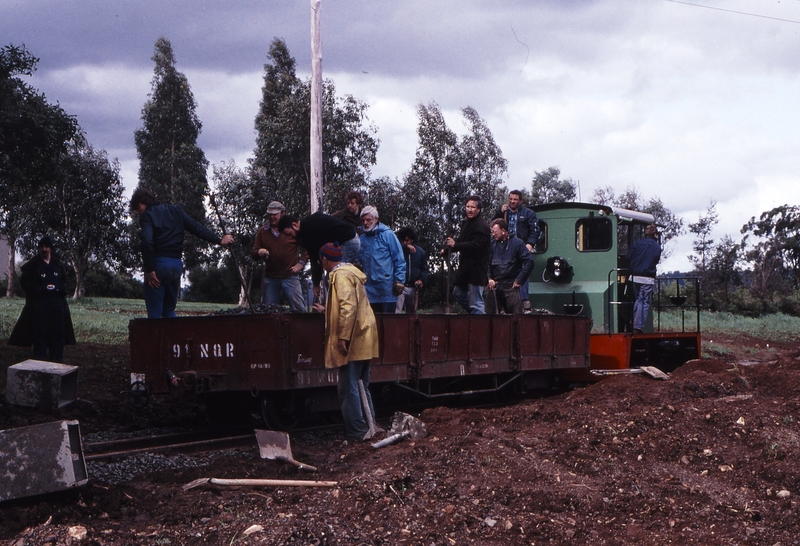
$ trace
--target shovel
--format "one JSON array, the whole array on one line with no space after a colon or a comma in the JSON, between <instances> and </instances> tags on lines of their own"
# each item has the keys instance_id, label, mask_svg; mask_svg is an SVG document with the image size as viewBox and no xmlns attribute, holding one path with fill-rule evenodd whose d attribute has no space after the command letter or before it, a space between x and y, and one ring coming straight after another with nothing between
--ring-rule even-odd
<instances>
[{"instance_id":1,"label":"shovel","mask_svg":"<svg viewBox=\"0 0 800 546\"><path fill-rule=\"evenodd\" d=\"M290 441L288 433L284 432L257 429L255 432L261 458L287 462L295 466L299 469L315 472L318 468L294 460L291 452Z\"/></svg>"},{"instance_id":2,"label":"shovel","mask_svg":"<svg viewBox=\"0 0 800 546\"><path fill-rule=\"evenodd\" d=\"M381 427L377 426L373 418L363 381L359 378L358 383L359 391L364 417L368 425L368 430L364 438L365 440L373 438L377 434L384 431Z\"/></svg>"}]
</instances>

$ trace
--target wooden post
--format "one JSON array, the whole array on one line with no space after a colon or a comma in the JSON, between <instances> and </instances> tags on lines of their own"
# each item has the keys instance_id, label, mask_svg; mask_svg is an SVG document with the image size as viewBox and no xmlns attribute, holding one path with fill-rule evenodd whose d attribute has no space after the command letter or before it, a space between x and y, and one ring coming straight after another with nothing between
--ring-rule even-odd
<instances>
[{"instance_id":1,"label":"wooden post","mask_svg":"<svg viewBox=\"0 0 800 546\"><path fill-rule=\"evenodd\" d=\"M312 51L311 58L310 133L310 205L312 214L322 208L322 186L323 176L322 143L322 67L320 21L321 0L311 0L311 43Z\"/></svg>"}]
</instances>

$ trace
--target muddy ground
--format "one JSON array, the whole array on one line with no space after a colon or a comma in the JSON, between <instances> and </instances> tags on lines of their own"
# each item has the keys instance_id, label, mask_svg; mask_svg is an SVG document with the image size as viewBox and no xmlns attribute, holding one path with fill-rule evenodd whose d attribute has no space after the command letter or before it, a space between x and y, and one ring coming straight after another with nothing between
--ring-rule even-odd
<instances>
[{"instance_id":1,"label":"muddy ground","mask_svg":"<svg viewBox=\"0 0 800 546\"><path fill-rule=\"evenodd\" d=\"M791 545L800 543L800 399L800 344L778 344L746 338L726 339L716 336L714 342L727 348L714 360L695 361L673 372L665 382L638 375L614 376L595 385L544 399L527 400L508 407L484 409L431 408L421 413L430 436L376 450L368 444L345 444L340 433L292 435L293 456L320 469L314 474L303 473L288 465L260 459L254 447L231 452L204 467L148 473L116 486L94 479L77 490L0 504L0 543L14 545L71 544L245 545L260 544L616 544ZM0 429L59 419L79 419L84 435L109 428L133 430L148 423L189 425L198 417L166 405L135 414L118 394L128 386L128 347L79 346L67 348L67 363L80 364L79 400L58 412L42 412L0 405ZM206 486L184 491L181 486L201 477L308 479L337 481L334 488L271 488ZM27 351L0 347L0 393L4 393L6 366L27 359Z\"/></svg>"}]
</instances>

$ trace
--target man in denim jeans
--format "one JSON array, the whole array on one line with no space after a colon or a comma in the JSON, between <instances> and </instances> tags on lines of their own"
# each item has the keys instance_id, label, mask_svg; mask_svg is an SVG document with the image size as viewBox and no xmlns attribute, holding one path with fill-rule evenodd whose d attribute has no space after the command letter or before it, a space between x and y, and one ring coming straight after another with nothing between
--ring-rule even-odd
<instances>
[{"instance_id":1,"label":"man in denim jeans","mask_svg":"<svg viewBox=\"0 0 800 546\"><path fill-rule=\"evenodd\" d=\"M149 318L168 318L176 316L175 310L180 289L180 281L183 270L182 255L185 230L213 244L227 245L233 242L233 235L226 234L221 238L204 226L187 215L180 206L161 204L147 188L139 187L133 193L130 204L130 210L138 213L141 232L141 248L145 281L144 286L144 297Z\"/></svg>"},{"instance_id":2,"label":"man in denim jeans","mask_svg":"<svg viewBox=\"0 0 800 546\"><path fill-rule=\"evenodd\" d=\"M379 343L376 321L365 289L366 275L354 265L343 262L342 247L335 243L327 243L318 250L322 268L329 274L329 287L325 306L315 302L313 306L314 312L325 313L325 368L338 368L338 395L341 406L346 436L351 440L363 441L369 431L367 418L364 414L357 381L362 380L365 388L368 406L374 419L374 410L369 390L370 360L379 356Z\"/></svg>"},{"instance_id":3,"label":"man in denim jeans","mask_svg":"<svg viewBox=\"0 0 800 546\"><path fill-rule=\"evenodd\" d=\"M634 307L633 332L637 334L643 333L643 329L647 321L650 310L651 299L655 282L656 272L656 266L660 259L662 250L657 240L658 231L655 225L651 224L646 227L644 233L645 237L633 243L625 256L629 261L629 267L631 271L635 298Z\"/></svg>"},{"instance_id":4,"label":"man in denim jeans","mask_svg":"<svg viewBox=\"0 0 800 546\"><path fill-rule=\"evenodd\" d=\"M300 274L308 260L308 255L305 250L299 249L295 237L281 232L278 227L280 218L285 215L285 208L280 202L274 201L267 206L268 224L259 229L254 239L251 256L255 260L264 260L263 269L262 295L261 300L264 304L280 304L282 291L292 311L297 312L306 312L305 300L301 285Z\"/></svg>"},{"instance_id":5,"label":"man in denim jeans","mask_svg":"<svg viewBox=\"0 0 800 546\"><path fill-rule=\"evenodd\" d=\"M491 233L489 225L482 215L482 200L480 196L472 195L466 199L465 210L466 219L461 225L459 238L448 237L445 242L445 246L442 253L448 250L460 252L459 266L454 283L453 297L469 314L484 314L484 300L483 291L488 282L488 272L491 252L490 245Z\"/></svg>"}]
</instances>

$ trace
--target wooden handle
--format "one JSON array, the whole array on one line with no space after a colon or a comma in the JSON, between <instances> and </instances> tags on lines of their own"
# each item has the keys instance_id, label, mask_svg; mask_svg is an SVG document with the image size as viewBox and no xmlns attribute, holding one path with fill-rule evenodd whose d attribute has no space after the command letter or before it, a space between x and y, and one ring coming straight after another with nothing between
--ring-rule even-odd
<instances>
[{"instance_id":1,"label":"wooden handle","mask_svg":"<svg viewBox=\"0 0 800 546\"><path fill-rule=\"evenodd\" d=\"M314 487L334 487L339 483L334 481L318 481L296 480L264 479L231 479L211 478L208 482L218 485L241 486L266 486L279 487L283 486Z\"/></svg>"}]
</instances>

